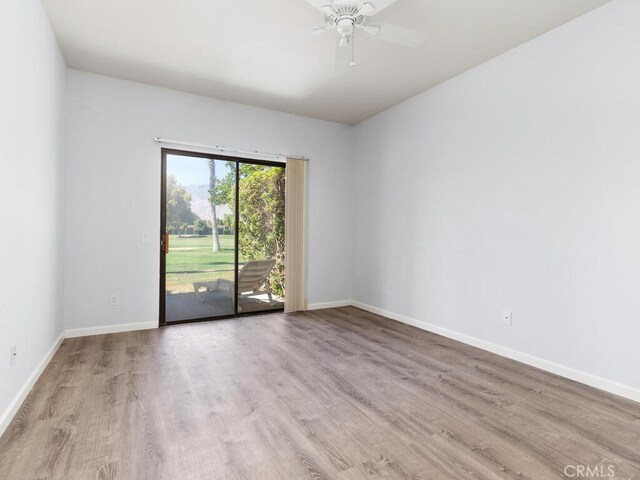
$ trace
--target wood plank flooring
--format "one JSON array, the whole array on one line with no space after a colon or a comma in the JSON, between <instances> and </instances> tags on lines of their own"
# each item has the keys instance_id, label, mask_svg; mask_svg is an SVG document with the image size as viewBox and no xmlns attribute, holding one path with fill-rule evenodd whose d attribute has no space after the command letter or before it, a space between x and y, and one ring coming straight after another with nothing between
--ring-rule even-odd
<instances>
[{"instance_id":1,"label":"wood plank flooring","mask_svg":"<svg viewBox=\"0 0 640 480\"><path fill-rule=\"evenodd\" d=\"M612 466L616 479L640 479L640 405L482 351L351 307L287 315L279 314L65 340L0 441L0 479L22 480L39 479L91 480L302 479L543 479L580 478L564 475L566 465L600 467L603 479Z\"/></svg>"}]
</instances>

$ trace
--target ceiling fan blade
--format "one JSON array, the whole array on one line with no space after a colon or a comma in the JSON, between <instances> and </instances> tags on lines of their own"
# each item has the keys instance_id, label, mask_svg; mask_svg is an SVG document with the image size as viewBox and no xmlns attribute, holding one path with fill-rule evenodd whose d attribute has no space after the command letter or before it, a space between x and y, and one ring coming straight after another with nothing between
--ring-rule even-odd
<instances>
[{"instance_id":1,"label":"ceiling fan blade","mask_svg":"<svg viewBox=\"0 0 640 480\"><path fill-rule=\"evenodd\" d=\"M317 35L325 32L331 30L330 28L326 26L321 26L323 27L319 27L311 29L310 32L313 35Z\"/></svg>"},{"instance_id":2,"label":"ceiling fan blade","mask_svg":"<svg viewBox=\"0 0 640 480\"><path fill-rule=\"evenodd\" d=\"M415 48L422 46L426 42L427 38L425 33L404 27L384 23L380 23L362 28L375 38L391 43L403 46Z\"/></svg>"},{"instance_id":3,"label":"ceiling fan blade","mask_svg":"<svg viewBox=\"0 0 640 480\"><path fill-rule=\"evenodd\" d=\"M360 7L356 15L369 16L374 15L372 14L377 13L376 9L371 3L367 2L364 2Z\"/></svg>"},{"instance_id":4,"label":"ceiling fan blade","mask_svg":"<svg viewBox=\"0 0 640 480\"><path fill-rule=\"evenodd\" d=\"M328 16L333 15L337 15L337 13L335 9L332 5L327 4L322 7L321 10L324 14Z\"/></svg>"},{"instance_id":5,"label":"ceiling fan blade","mask_svg":"<svg viewBox=\"0 0 640 480\"><path fill-rule=\"evenodd\" d=\"M382 26L376 25L369 26L365 25L357 25L356 27L364 31L372 36L377 36L380 31Z\"/></svg>"},{"instance_id":6,"label":"ceiling fan blade","mask_svg":"<svg viewBox=\"0 0 640 480\"><path fill-rule=\"evenodd\" d=\"M332 4L333 4L332 0L306 0L308 3L317 9L323 11L324 7L328 6L333 9Z\"/></svg>"},{"instance_id":7,"label":"ceiling fan blade","mask_svg":"<svg viewBox=\"0 0 640 480\"><path fill-rule=\"evenodd\" d=\"M366 2L371 4L373 8L372 12L367 15L370 15L377 14L391 5L397 2L399 0L366 0L368 1Z\"/></svg>"}]
</instances>

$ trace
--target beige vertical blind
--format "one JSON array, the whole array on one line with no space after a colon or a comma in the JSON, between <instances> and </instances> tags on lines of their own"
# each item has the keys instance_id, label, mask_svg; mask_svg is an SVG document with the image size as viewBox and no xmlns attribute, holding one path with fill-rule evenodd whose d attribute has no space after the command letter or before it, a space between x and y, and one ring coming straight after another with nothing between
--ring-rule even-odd
<instances>
[{"instance_id":1,"label":"beige vertical blind","mask_svg":"<svg viewBox=\"0 0 640 480\"><path fill-rule=\"evenodd\" d=\"M285 312L293 312L307 309L306 284L306 259L307 189L308 161L288 158L286 164L285 218Z\"/></svg>"}]
</instances>

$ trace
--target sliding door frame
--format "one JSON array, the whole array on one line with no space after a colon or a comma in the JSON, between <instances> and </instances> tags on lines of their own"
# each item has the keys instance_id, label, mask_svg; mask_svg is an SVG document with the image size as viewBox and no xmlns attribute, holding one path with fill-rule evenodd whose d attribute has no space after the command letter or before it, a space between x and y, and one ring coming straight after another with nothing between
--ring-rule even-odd
<instances>
[{"instance_id":1,"label":"sliding door frame","mask_svg":"<svg viewBox=\"0 0 640 480\"><path fill-rule=\"evenodd\" d=\"M167 148L161 148L161 196L160 241L159 240L160 260L159 301L159 326L162 326L218 320L247 316L283 312L284 308L252 312L238 312L238 298L239 232L240 228L239 215L239 170L240 164L260 165L283 168L286 173L286 163L262 160L233 156ZM235 211L233 212L235 221L234 248L234 314L166 322L166 253L165 236L166 232L167 168L167 159L168 155L191 157L234 162L235 166Z\"/></svg>"}]
</instances>

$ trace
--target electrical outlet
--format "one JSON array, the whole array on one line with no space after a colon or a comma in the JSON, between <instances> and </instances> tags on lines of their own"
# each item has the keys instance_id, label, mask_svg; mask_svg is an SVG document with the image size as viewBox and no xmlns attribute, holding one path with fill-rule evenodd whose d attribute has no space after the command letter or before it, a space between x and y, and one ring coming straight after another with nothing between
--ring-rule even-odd
<instances>
[{"instance_id":1,"label":"electrical outlet","mask_svg":"<svg viewBox=\"0 0 640 480\"><path fill-rule=\"evenodd\" d=\"M143 244L147 244L150 243L150 237L148 232L143 232L142 237L142 242Z\"/></svg>"},{"instance_id":2,"label":"electrical outlet","mask_svg":"<svg viewBox=\"0 0 640 480\"><path fill-rule=\"evenodd\" d=\"M118 306L119 304L119 295L116 293L114 293L110 295L109 300L109 305L112 306Z\"/></svg>"},{"instance_id":3,"label":"electrical outlet","mask_svg":"<svg viewBox=\"0 0 640 480\"><path fill-rule=\"evenodd\" d=\"M12 368L15 364L17 359L17 345L11 345L10 358L10 365Z\"/></svg>"},{"instance_id":4,"label":"electrical outlet","mask_svg":"<svg viewBox=\"0 0 640 480\"><path fill-rule=\"evenodd\" d=\"M503 311L502 318L502 323L505 325L512 326L512 312L508 311Z\"/></svg>"}]
</instances>

